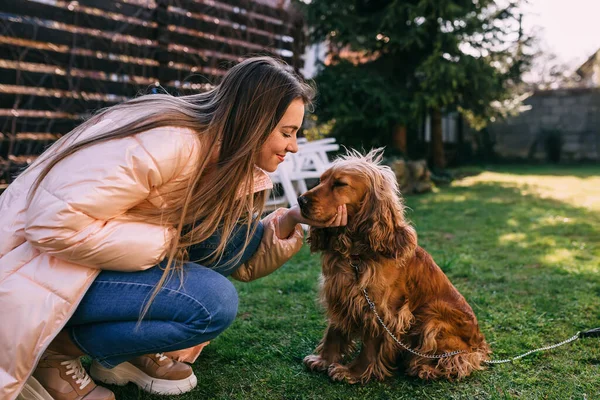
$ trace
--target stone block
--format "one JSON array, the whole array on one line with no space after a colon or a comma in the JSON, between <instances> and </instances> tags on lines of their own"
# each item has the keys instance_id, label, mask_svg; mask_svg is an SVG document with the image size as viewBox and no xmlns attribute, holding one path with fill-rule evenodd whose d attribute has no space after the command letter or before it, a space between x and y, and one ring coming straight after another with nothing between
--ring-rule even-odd
<instances>
[{"instance_id":1,"label":"stone block","mask_svg":"<svg viewBox=\"0 0 600 400\"><path fill-rule=\"evenodd\" d=\"M559 122L560 118L559 120L560 116L554 113L550 113L552 114L547 114L542 116L541 118L541 122L544 129L549 129L556 128L556 126Z\"/></svg>"},{"instance_id":2,"label":"stone block","mask_svg":"<svg viewBox=\"0 0 600 400\"><path fill-rule=\"evenodd\" d=\"M590 94L581 94L581 95L577 97L577 102L580 106L583 105L585 106L589 104L593 103L593 96Z\"/></svg>"},{"instance_id":3,"label":"stone block","mask_svg":"<svg viewBox=\"0 0 600 400\"><path fill-rule=\"evenodd\" d=\"M563 115L560 122L561 128L563 131L578 132L585 130L587 121L587 118L583 115L579 113L575 113L571 114L567 114Z\"/></svg>"},{"instance_id":4,"label":"stone block","mask_svg":"<svg viewBox=\"0 0 600 400\"><path fill-rule=\"evenodd\" d=\"M560 105L561 99L560 99L556 97L552 97L548 96L550 97L545 97L542 102L543 105L547 107L551 107L558 106Z\"/></svg>"},{"instance_id":5,"label":"stone block","mask_svg":"<svg viewBox=\"0 0 600 400\"><path fill-rule=\"evenodd\" d=\"M405 194L416 193L424 193L432 190L433 186L430 172L427 166L426 160L409 161L401 160L397 160L392 163L391 168L394 172L400 188L401 193Z\"/></svg>"},{"instance_id":6,"label":"stone block","mask_svg":"<svg viewBox=\"0 0 600 400\"><path fill-rule=\"evenodd\" d=\"M573 106L577 104L577 99L574 97L569 96L571 97L566 97L562 99L561 104L564 107L569 107Z\"/></svg>"}]
</instances>

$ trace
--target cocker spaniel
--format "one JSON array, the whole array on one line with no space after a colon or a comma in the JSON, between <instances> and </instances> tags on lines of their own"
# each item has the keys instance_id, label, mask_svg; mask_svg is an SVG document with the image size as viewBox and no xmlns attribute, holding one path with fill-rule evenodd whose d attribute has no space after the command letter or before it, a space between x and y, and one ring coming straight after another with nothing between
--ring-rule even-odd
<instances>
[{"instance_id":1,"label":"cocker spaniel","mask_svg":"<svg viewBox=\"0 0 600 400\"><path fill-rule=\"evenodd\" d=\"M327 311L328 323L324 336L313 355L305 356L304 363L310 370L326 371L333 380L364 384L371 379L383 380L399 367L404 367L408 375L427 380L442 378L453 380L469 376L472 371L482 369L491 352L479 328L477 320L470 306L426 251L417 245L417 235L404 217L404 208L394 173L387 167L381 165L381 150L374 150L364 156L354 150L335 161L332 167L323 174L319 184L299 198L301 212L307 218L319 221L328 221L334 216L339 205L347 204L348 226L333 228L311 228L309 239L312 251L319 251L322 255L321 299ZM384 328L382 321L395 337L409 348L421 354L434 355L456 352L448 357L436 359L416 355L401 347ZM355 352L355 344L362 342L360 352L353 360L348 360ZM381 323L371 308L365 294L371 299Z\"/></svg>"}]
</instances>

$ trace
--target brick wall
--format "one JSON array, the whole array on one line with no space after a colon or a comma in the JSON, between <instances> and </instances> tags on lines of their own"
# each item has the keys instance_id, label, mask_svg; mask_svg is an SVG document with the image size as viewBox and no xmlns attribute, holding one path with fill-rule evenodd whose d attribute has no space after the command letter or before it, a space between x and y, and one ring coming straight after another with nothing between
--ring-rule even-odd
<instances>
[{"instance_id":1,"label":"brick wall","mask_svg":"<svg viewBox=\"0 0 600 400\"><path fill-rule=\"evenodd\" d=\"M545 159L543 131L559 131L563 141L562 152L562 159L574 161L585 160L600 160L600 88L576 88L574 89L562 89L536 92L523 103L531 108L517 116L489 126L489 131L496 142L495 151L503 158L526 158L531 155L535 159Z\"/></svg>"}]
</instances>

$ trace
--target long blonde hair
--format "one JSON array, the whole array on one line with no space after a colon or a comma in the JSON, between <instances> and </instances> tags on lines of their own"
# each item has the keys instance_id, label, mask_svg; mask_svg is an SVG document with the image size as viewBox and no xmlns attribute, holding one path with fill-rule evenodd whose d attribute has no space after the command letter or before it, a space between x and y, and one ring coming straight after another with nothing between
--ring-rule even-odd
<instances>
[{"instance_id":1,"label":"long blonde hair","mask_svg":"<svg viewBox=\"0 0 600 400\"><path fill-rule=\"evenodd\" d=\"M29 201L44 178L57 163L81 149L109 140L127 137L158 127L173 126L188 128L196 132L207 146L192 178L181 195L182 201L172 203L161 209L155 208L132 209L130 215L146 222L176 226L177 234L168 251L168 260L162 277L141 315L141 319L173 269L181 271L187 247L205 240L219 228L221 232L220 242L213 254L213 259L220 257L237 223L241 221L246 224L246 246L253 232L252 217L263 213L265 201L264 192L257 195L238 196L238 193L251 193L254 186L254 169L260 149L276 126L292 101L300 97L307 105L312 101L314 89L288 70L285 64L270 57L253 57L245 60L230 69L217 86L210 90L199 94L177 97L166 94L145 95L103 110L67 134L53 146L57 154L40 158L45 164L29 193ZM76 142L64 143L116 111L135 115L135 119L107 132ZM218 161L214 172L205 177L210 155L218 148Z\"/></svg>"}]
</instances>

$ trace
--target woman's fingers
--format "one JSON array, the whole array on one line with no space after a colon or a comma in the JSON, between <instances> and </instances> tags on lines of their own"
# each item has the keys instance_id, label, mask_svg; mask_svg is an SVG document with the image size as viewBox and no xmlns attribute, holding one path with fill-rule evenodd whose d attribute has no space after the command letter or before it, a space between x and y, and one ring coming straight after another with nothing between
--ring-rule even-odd
<instances>
[{"instance_id":1,"label":"woman's fingers","mask_svg":"<svg viewBox=\"0 0 600 400\"><path fill-rule=\"evenodd\" d=\"M345 226L347 223L347 209L345 203L344 205L338 206L338 209L336 214L333 218L328 221L326 226L328 227L332 227Z\"/></svg>"},{"instance_id":2,"label":"woman's fingers","mask_svg":"<svg viewBox=\"0 0 600 400\"><path fill-rule=\"evenodd\" d=\"M339 208L338 206L338 211L331 219L326 222L325 227L332 227L336 226L335 223L336 219L337 220L339 213Z\"/></svg>"}]
</instances>

